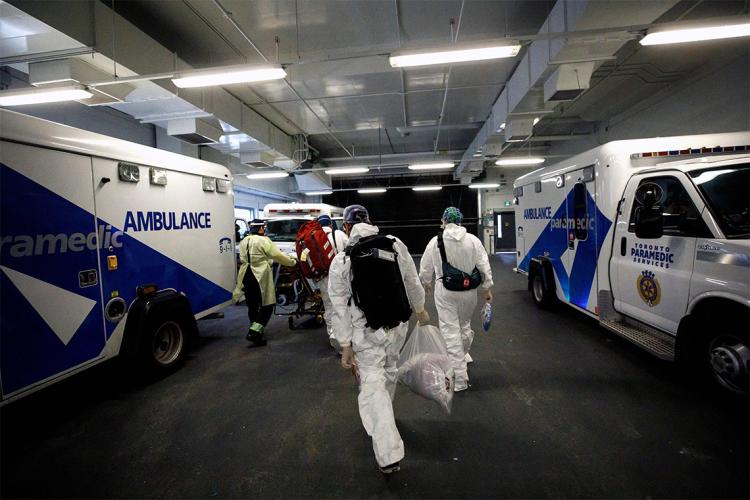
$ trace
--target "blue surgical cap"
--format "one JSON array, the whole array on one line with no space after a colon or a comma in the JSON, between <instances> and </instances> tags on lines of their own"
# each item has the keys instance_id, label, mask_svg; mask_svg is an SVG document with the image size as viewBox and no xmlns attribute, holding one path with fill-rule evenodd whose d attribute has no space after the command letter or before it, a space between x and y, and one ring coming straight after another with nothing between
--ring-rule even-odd
<instances>
[{"instance_id":1,"label":"blue surgical cap","mask_svg":"<svg viewBox=\"0 0 750 500\"><path fill-rule=\"evenodd\" d=\"M321 226L332 226L332 220L329 215L323 214L325 215L320 215L317 219Z\"/></svg>"},{"instance_id":2,"label":"blue surgical cap","mask_svg":"<svg viewBox=\"0 0 750 500\"><path fill-rule=\"evenodd\" d=\"M365 222L369 222L369 214L366 208L361 205L350 205L345 208L344 213L344 223L355 224Z\"/></svg>"}]
</instances>

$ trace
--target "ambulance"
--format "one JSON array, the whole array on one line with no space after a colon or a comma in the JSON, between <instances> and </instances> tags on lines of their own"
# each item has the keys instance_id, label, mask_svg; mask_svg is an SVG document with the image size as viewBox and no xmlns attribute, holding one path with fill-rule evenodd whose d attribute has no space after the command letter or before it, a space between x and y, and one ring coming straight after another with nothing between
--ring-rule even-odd
<instances>
[{"instance_id":1,"label":"ambulance","mask_svg":"<svg viewBox=\"0 0 750 500\"><path fill-rule=\"evenodd\" d=\"M273 203L265 206L264 211L266 219L266 234L279 248L283 253L296 254L295 243L297 231L305 222L326 214L333 219L339 219L343 217L343 208L321 203Z\"/></svg>"},{"instance_id":2,"label":"ambulance","mask_svg":"<svg viewBox=\"0 0 750 500\"><path fill-rule=\"evenodd\" d=\"M750 210L750 132L614 141L518 178L514 185L517 228L517 271L528 276L528 287L532 300L544 309L560 301L598 320L601 325L662 359L685 362L691 372L704 375L717 383L715 387L738 393L747 393L750 368Z\"/></svg>"},{"instance_id":3,"label":"ambulance","mask_svg":"<svg viewBox=\"0 0 750 500\"><path fill-rule=\"evenodd\" d=\"M235 277L232 177L228 169L222 166L0 109L0 392L3 402L11 401L118 355L126 357L135 370L158 373L174 368L184 356L188 342L197 335L196 320L229 305Z\"/></svg>"}]
</instances>

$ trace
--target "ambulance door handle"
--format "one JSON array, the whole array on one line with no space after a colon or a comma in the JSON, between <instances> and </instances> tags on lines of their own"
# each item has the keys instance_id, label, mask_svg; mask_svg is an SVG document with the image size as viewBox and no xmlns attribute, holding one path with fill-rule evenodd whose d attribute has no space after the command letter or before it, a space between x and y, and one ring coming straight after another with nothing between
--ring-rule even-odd
<instances>
[{"instance_id":1,"label":"ambulance door handle","mask_svg":"<svg viewBox=\"0 0 750 500\"><path fill-rule=\"evenodd\" d=\"M625 256L626 255L627 239L626 237L622 237L621 240L620 250L621 256Z\"/></svg>"}]
</instances>

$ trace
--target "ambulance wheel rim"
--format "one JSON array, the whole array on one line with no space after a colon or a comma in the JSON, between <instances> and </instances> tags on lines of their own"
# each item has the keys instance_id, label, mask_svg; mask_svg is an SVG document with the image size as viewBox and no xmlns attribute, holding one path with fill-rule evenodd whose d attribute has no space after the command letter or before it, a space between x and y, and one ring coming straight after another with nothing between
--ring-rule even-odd
<instances>
[{"instance_id":1,"label":"ambulance wheel rim","mask_svg":"<svg viewBox=\"0 0 750 500\"><path fill-rule=\"evenodd\" d=\"M182 351L184 336L180 325L173 321L169 321L162 324L157 330L154 336L152 346L152 355L154 360L160 365L166 366L175 362L179 357Z\"/></svg>"},{"instance_id":2,"label":"ambulance wheel rim","mask_svg":"<svg viewBox=\"0 0 750 500\"><path fill-rule=\"evenodd\" d=\"M748 389L748 374L745 366L750 356L750 349L738 338L732 335L719 335L710 342L708 351L709 361L713 375L720 385L733 392L738 393L746 393Z\"/></svg>"}]
</instances>

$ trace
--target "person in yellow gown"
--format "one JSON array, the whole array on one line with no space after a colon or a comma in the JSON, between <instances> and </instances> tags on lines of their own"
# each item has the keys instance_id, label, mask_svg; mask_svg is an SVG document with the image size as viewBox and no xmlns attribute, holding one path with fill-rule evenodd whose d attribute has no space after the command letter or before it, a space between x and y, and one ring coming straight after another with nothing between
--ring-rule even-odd
<instances>
[{"instance_id":1,"label":"person in yellow gown","mask_svg":"<svg viewBox=\"0 0 750 500\"><path fill-rule=\"evenodd\" d=\"M267 341L263 338L266 325L271 317L276 300L274 280L272 265L274 261L286 267L292 267L296 266L296 260L282 253L278 248L265 234L265 225L263 221L255 219L251 224L248 234L239 244L240 266L237 278L237 282L233 295L234 301L238 303L244 293L248 310L248 317L250 324L246 339L255 346L265 346Z\"/></svg>"}]
</instances>

